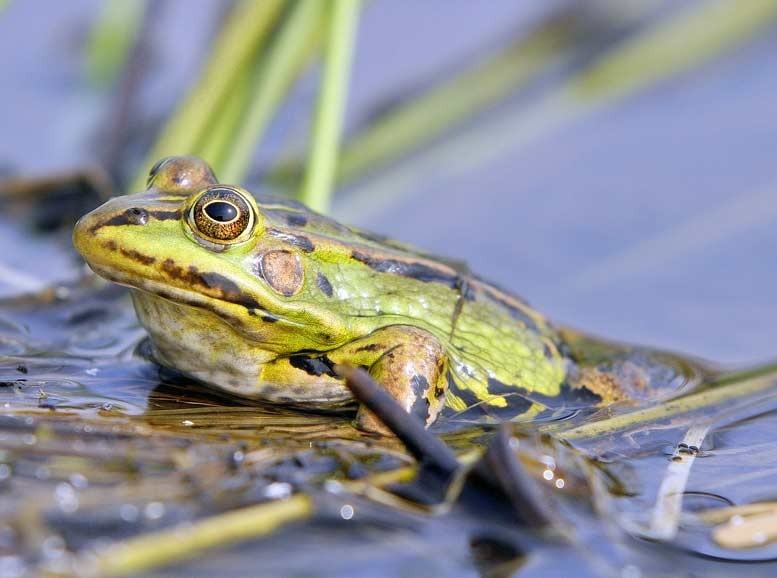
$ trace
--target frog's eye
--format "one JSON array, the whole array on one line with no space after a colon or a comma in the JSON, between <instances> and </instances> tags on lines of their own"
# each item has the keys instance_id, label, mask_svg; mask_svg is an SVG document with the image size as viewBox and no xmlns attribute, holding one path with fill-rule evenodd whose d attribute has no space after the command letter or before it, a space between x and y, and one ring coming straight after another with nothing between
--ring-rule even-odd
<instances>
[{"instance_id":1,"label":"frog's eye","mask_svg":"<svg viewBox=\"0 0 777 578\"><path fill-rule=\"evenodd\" d=\"M229 245L242 242L251 237L257 221L257 215L253 204L242 191L235 188L219 185L207 188L197 196L188 213L188 223L195 235L205 240L221 245Z\"/></svg>"}]
</instances>

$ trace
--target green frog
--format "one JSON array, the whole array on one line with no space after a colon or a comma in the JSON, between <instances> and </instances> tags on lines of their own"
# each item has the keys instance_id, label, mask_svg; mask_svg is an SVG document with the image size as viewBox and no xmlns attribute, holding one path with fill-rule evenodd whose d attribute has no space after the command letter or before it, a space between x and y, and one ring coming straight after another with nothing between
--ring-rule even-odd
<instances>
[{"instance_id":1,"label":"green frog","mask_svg":"<svg viewBox=\"0 0 777 578\"><path fill-rule=\"evenodd\" d=\"M625 396L615 380L579 371L567 353L560 332L523 301L468 273L464 268L397 243L339 223L296 202L251 194L241 187L220 183L206 163L195 157L172 157L161 160L150 172L147 191L114 198L78 220L73 237L75 246L97 275L130 288L137 316L149 334L155 360L209 385L252 399L311 407L337 407L353 400L336 368L339 364L362 366L409 412L430 425L444 409L453 414L473 410L497 420L510 416L532 416L571 396L591 404L609 403ZM367 430L381 431L380 423L368 410L359 409L357 423Z\"/></svg>"}]
</instances>

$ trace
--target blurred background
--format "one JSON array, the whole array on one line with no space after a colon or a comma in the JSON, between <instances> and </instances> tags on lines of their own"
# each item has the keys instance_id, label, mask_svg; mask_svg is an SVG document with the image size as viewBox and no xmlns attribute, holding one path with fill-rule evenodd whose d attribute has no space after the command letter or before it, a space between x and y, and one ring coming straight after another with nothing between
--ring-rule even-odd
<instances>
[{"instance_id":1,"label":"blurred background","mask_svg":"<svg viewBox=\"0 0 777 578\"><path fill-rule=\"evenodd\" d=\"M509 81L497 96L448 122L444 131L422 130L416 145L341 182L333 201L331 214L344 221L468 263L473 271L522 296L554 320L601 336L680 351L727 364L747 364L777 359L776 249L777 245L777 16L774 2L553 1L476 3L463 0L376 0L362 5L347 104L346 144L393 110L465 74L463 83L444 102L455 104L488 90L490 80L527 65L532 72ZM151 2L140 23L142 74L127 105L120 80L100 80L87 53L95 22L109 3L93 1L10 0L0 13L3 89L0 93L0 164L6 175L40 177L102 164L124 183L139 169L158 132L194 82L228 4L214 0ZM247 184L274 189L274 163L304 155L320 79L315 63L293 86L257 150ZM34 236L6 213L0 226L4 293L21 290L12 277L53 281L74 278L82 269L65 237ZM465 76L489 62L496 68L482 76Z\"/></svg>"}]
</instances>

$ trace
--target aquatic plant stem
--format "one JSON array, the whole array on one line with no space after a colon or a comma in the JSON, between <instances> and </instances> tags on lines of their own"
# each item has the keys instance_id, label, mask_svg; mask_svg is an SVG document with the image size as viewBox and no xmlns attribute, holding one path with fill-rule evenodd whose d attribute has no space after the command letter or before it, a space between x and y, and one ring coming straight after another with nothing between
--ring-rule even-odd
<instances>
[{"instance_id":1,"label":"aquatic plant stem","mask_svg":"<svg viewBox=\"0 0 777 578\"><path fill-rule=\"evenodd\" d=\"M319 40L317 32L327 4L316 0L299 0L293 6L287 19L260 66L254 86L254 96L226 155L222 167L214 167L221 180L225 182L239 183L243 181L250 165L252 155L271 118L281 103L293 80L297 78L304 64L310 59ZM338 5L340 1L332 3Z\"/></svg>"},{"instance_id":2,"label":"aquatic plant stem","mask_svg":"<svg viewBox=\"0 0 777 578\"><path fill-rule=\"evenodd\" d=\"M148 8L148 0L142 1L127 2L123 0L110 0L102 4L98 16L91 29L87 49L87 73L90 80L100 86L110 85L118 76L132 48L142 22L144 13Z\"/></svg>"},{"instance_id":3,"label":"aquatic plant stem","mask_svg":"<svg viewBox=\"0 0 777 578\"><path fill-rule=\"evenodd\" d=\"M777 374L771 372L740 382L722 381L703 391L663 402L654 406L602 420L585 424L566 430L547 431L557 437L567 440L585 439L614 434L628 429L703 411L721 404L727 404L724 411L729 412L767 397L774 397L777 393Z\"/></svg>"},{"instance_id":4,"label":"aquatic plant stem","mask_svg":"<svg viewBox=\"0 0 777 578\"><path fill-rule=\"evenodd\" d=\"M318 103L307 170L301 193L299 198L314 210L324 212L328 209L334 182L339 145L347 96L349 74L360 6L359 0L334 0L328 4L329 10L329 25L324 67L324 76Z\"/></svg>"},{"instance_id":5,"label":"aquatic plant stem","mask_svg":"<svg viewBox=\"0 0 777 578\"><path fill-rule=\"evenodd\" d=\"M197 522L147 534L121 542L99 554L95 560L84 561L96 576L111 577L132 574L174 563L197 555L211 548L269 534L283 524L310 517L314 510L312 498L303 494L298 494L288 499L259 504L210 517Z\"/></svg>"},{"instance_id":6,"label":"aquatic plant stem","mask_svg":"<svg viewBox=\"0 0 777 578\"><path fill-rule=\"evenodd\" d=\"M129 191L141 190L144 186L148 170L160 157L194 153L204 137L207 128L228 95L237 77L247 72L257 51L262 44L285 4L282 0L264 0L260 2L244 2L236 3L216 40L208 61L197 83L191 90L187 98L164 128L146 159L138 171Z\"/></svg>"},{"instance_id":7,"label":"aquatic plant stem","mask_svg":"<svg viewBox=\"0 0 777 578\"><path fill-rule=\"evenodd\" d=\"M626 99L703 65L768 29L777 17L777 0L756 0L750 3L740 4L724 0L685 4L673 14L621 41L541 99L528 105L523 102L454 135L425 150L419 151L406 161L368 181L337 210L340 220L355 220L380 211L388 204L415 190L419 182L435 173L439 187L457 180L463 175L488 165L508 154L514 156L538 141L621 103Z\"/></svg>"}]
</instances>

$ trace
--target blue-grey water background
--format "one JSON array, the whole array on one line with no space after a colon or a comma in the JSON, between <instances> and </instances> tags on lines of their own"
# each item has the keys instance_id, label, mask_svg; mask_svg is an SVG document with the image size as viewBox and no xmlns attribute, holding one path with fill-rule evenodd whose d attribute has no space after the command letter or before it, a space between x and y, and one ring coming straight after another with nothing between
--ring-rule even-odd
<instances>
[{"instance_id":1,"label":"blue-grey water background","mask_svg":"<svg viewBox=\"0 0 777 578\"><path fill-rule=\"evenodd\" d=\"M724 363L745 364L777 358L777 302L774 298L777 233L777 69L773 59L777 34L772 29L702 66L526 141L518 130L484 160L461 165L450 158L422 162L381 173L362 196L352 189L336 203L334 213L355 224L470 263L474 271L519 293L554 319L601 335L678 350ZM32 1L11 2L0 17L0 47L4 90L0 91L0 161L23 175L82 167L96 159L111 94L94 90L86 84L80 43L99 2ZM489 2L488 10L478 3L442 0L431 2L375 1L362 17L348 109L349 127L359 122L381 101L477 58L517 28L530 26L545 11L564 3ZM196 66L205 52L219 3L199 0L192 9L187 2L164 2L158 16L163 31L151 57L151 71L141 93L147 117L162 119L195 76ZM24 273L73 275L72 262L60 251L51 260L26 258L24 253L5 251L4 264ZM36 244L5 227L0 233L4 247ZM302 133L311 116L304 107L285 118ZM298 88L294 97L303 104L315 98L315 79ZM524 105L519 102L500 109L507 119ZM390 190L389 197L371 198L371 190Z\"/></svg>"}]
</instances>

